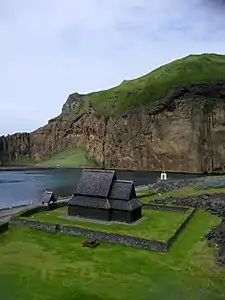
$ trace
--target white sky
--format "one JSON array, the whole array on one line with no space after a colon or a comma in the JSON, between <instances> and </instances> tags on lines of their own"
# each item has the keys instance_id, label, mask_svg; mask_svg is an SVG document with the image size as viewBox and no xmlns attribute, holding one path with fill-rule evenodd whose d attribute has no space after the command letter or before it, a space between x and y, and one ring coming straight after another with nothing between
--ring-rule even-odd
<instances>
[{"instance_id":1,"label":"white sky","mask_svg":"<svg viewBox=\"0 0 225 300\"><path fill-rule=\"evenodd\" d=\"M211 52L225 53L225 17L223 5L219 6L220 0L165 0L161 1L141 0L32 0L0 0L0 135L22 131L31 131L45 124L47 120L59 114L62 106L71 92L85 93L112 87L119 84L122 80L136 78L163 64L180 57L195 53Z\"/></svg>"}]
</instances>

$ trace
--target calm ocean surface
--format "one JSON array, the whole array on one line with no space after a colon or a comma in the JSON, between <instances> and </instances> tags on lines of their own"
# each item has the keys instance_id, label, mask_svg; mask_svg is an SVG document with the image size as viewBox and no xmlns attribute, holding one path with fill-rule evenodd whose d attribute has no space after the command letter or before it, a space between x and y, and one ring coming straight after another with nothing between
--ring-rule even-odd
<instances>
[{"instance_id":1,"label":"calm ocean surface","mask_svg":"<svg viewBox=\"0 0 225 300\"><path fill-rule=\"evenodd\" d=\"M53 190L57 196L69 196L75 191L81 174L82 169L54 169L56 170L15 171L0 171L0 208L12 205L17 205L40 200L42 193L46 190ZM122 171L117 171L117 178L120 179L133 180L135 185L143 185L155 182L160 175L160 173L156 172L123 171ZM168 178L190 178L197 177L197 175L191 174L184 174L175 173L171 174L168 174Z\"/></svg>"}]
</instances>

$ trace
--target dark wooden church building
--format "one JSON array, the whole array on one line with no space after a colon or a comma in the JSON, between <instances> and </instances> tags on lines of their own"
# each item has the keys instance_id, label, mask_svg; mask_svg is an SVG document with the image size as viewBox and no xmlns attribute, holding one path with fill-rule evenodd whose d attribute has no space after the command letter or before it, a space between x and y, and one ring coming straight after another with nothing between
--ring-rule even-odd
<instances>
[{"instance_id":1,"label":"dark wooden church building","mask_svg":"<svg viewBox=\"0 0 225 300\"><path fill-rule=\"evenodd\" d=\"M116 180L116 176L115 171L105 170L84 169L76 192L68 203L68 215L107 221L117 221L129 223L135 222L142 217L142 204L138 201L134 187L133 181Z\"/></svg>"}]
</instances>

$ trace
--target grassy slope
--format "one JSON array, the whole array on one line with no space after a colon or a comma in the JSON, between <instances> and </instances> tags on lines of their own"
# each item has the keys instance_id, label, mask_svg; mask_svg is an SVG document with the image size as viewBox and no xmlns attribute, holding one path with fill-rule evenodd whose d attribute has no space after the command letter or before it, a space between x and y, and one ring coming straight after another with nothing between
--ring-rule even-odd
<instances>
[{"instance_id":1,"label":"grassy slope","mask_svg":"<svg viewBox=\"0 0 225 300\"><path fill-rule=\"evenodd\" d=\"M216 267L213 262L214 256L213 249L205 246L205 242L201 241L202 236L214 225L218 222L218 218L202 211L199 211L171 249L169 254L159 253L106 243L102 243L97 249L82 248L81 244L84 239L68 235L54 234L23 228L12 227L8 232L0 235L0 287L2 299L19 300L72 300L80 299L101 300L119 299L142 300L146 299L163 300L182 300L186 299L199 300L222 300L225 296L225 269Z\"/></svg>"},{"instance_id":2,"label":"grassy slope","mask_svg":"<svg viewBox=\"0 0 225 300\"><path fill-rule=\"evenodd\" d=\"M12 161L8 162L8 165L29 166L33 166L37 165L42 166L49 166L53 167L58 165L62 167L93 167L98 167L98 166L97 162L93 159L88 157L87 152L86 150L79 148L69 148L59 153L54 155L49 159L45 161L37 161L33 159L25 158L19 159L21 160Z\"/></svg>"},{"instance_id":3,"label":"grassy slope","mask_svg":"<svg viewBox=\"0 0 225 300\"><path fill-rule=\"evenodd\" d=\"M70 220L61 218L59 217L67 215L67 208L61 208L51 212L44 212L36 214L30 217L34 220L53 223L58 223L66 225L72 225L89 229L118 233L125 234L142 238L165 241L169 239L176 230L181 223L185 220L190 212L184 213L177 212L157 211L153 211L143 210L143 220L139 223L134 225L112 224L107 225L103 224L99 224L91 222L87 222L80 220Z\"/></svg>"},{"instance_id":4,"label":"grassy slope","mask_svg":"<svg viewBox=\"0 0 225 300\"><path fill-rule=\"evenodd\" d=\"M83 149L77 148L70 148L68 149L63 151L58 154L56 154L50 159L46 161L40 163L41 166L58 166L56 165L63 166L78 166L76 167L83 166L81 167L87 166L91 167L97 166L97 163L92 159L87 156L87 152Z\"/></svg>"},{"instance_id":5,"label":"grassy slope","mask_svg":"<svg viewBox=\"0 0 225 300\"><path fill-rule=\"evenodd\" d=\"M31 158L24 157L18 160L15 160L7 162L7 166L32 166L37 164L37 161Z\"/></svg>"},{"instance_id":6,"label":"grassy slope","mask_svg":"<svg viewBox=\"0 0 225 300\"><path fill-rule=\"evenodd\" d=\"M104 91L94 92L83 96L85 108L89 101L92 102L99 112L107 116L115 115L119 114L131 106L151 104L156 100L166 95L170 88L174 85L180 85L194 83L209 83L214 80L225 79L225 55L209 54L203 54L201 55L191 55L162 66L143 76L133 80L127 80L123 82L118 86Z\"/></svg>"}]
</instances>

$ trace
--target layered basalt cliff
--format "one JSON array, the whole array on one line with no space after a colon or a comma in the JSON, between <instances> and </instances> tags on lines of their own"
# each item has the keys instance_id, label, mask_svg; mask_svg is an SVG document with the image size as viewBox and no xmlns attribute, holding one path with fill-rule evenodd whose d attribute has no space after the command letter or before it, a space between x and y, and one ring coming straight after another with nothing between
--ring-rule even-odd
<instances>
[{"instance_id":1,"label":"layered basalt cliff","mask_svg":"<svg viewBox=\"0 0 225 300\"><path fill-rule=\"evenodd\" d=\"M10 161L16 161L21 159L22 158L29 158L30 156L31 151L30 140L30 134L28 133L16 133L12 135L4 136L0 137L0 165L4 164Z\"/></svg>"},{"instance_id":2,"label":"layered basalt cliff","mask_svg":"<svg viewBox=\"0 0 225 300\"><path fill-rule=\"evenodd\" d=\"M47 125L31 133L22 133L0 138L0 160L5 163L9 160L17 160L24 156L33 158L38 161L46 159L68 147L80 147L85 148L90 156L94 158L102 167L147 170L160 170L163 166L167 171L192 172L224 172L225 162L225 81L219 81L209 84L194 84L186 86L173 87L166 96L148 106L139 106L131 108L117 117L107 117L97 112L93 105L84 106L82 95L76 94L70 96L63 108L62 114L56 118L49 121Z\"/></svg>"}]
</instances>

